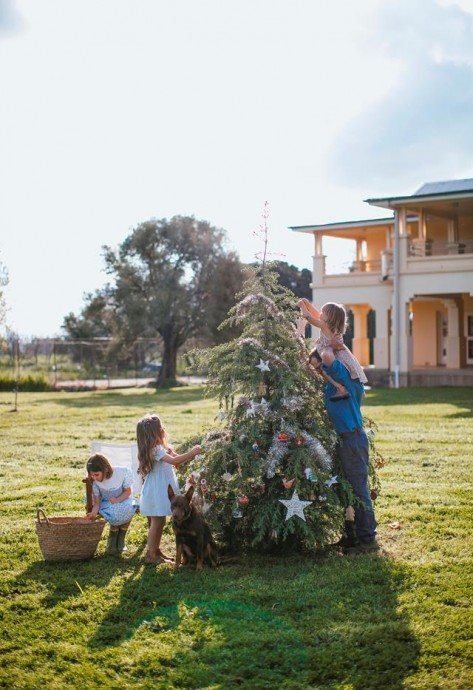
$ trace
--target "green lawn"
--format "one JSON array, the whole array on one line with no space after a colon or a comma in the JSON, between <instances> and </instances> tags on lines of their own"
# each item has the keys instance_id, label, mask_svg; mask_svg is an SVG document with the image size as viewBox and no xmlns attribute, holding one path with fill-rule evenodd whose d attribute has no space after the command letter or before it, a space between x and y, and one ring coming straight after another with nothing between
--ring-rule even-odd
<instances>
[{"instance_id":1,"label":"green lawn","mask_svg":"<svg viewBox=\"0 0 473 690\"><path fill-rule=\"evenodd\" d=\"M146 519L137 515L129 531L129 552L121 559L104 556L107 527L94 560L47 565L42 559L33 523L39 506L50 516L83 514L83 471L92 439L132 443L137 419L151 410L162 415L172 440L177 442L213 424L219 405L203 398L200 388L183 388L159 393L147 389L85 393L21 393L15 411L13 394L0 393L1 543L2 621L0 687L12 689L169 688L324 688L328 689L473 688L472 659L472 544L473 388L457 388L368 391L364 412L378 424L377 446L387 463L380 471L382 493L376 504L382 553L346 557L330 551L310 557L276 558L257 554L199 574L184 568L174 574L171 566L143 566L146 532ZM173 541L168 530L163 543L171 552Z\"/></svg>"}]
</instances>

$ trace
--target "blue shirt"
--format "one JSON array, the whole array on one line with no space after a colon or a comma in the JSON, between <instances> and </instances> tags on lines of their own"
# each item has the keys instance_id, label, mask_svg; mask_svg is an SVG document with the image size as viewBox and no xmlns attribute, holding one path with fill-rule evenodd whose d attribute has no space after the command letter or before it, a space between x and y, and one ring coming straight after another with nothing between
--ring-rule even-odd
<instances>
[{"instance_id":1,"label":"blue shirt","mask_svg":"<svg viewBox=\"0 0 473 690\"><path fill-rule=\"evenodd\" d=\"M328 399L338 391L330 382L326 382L324 388L324 396L327 412L334 426L337 433L352 431L363 426L363 420L361 410L361 404L364 394L364 385L358 380L352 379L346 367L336 359L330 366L322 365L322 369L338 383L344 385L350 395L350 399L333 402Z\"/></svg>"}]
</instances>

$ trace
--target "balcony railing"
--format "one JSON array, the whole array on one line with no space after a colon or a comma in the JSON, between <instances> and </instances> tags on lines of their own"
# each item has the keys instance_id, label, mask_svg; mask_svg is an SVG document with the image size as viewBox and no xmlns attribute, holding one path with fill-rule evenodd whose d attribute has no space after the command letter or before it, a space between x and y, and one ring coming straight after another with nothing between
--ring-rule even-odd
<instances>
[{"instance_id":1,"label":"balcony railing","mask_svg":"<svg viewBox=\"0 0 473 690\"><path fill-rule=\"evenodd\" d=\"M416 257L421 257L445 255L453 255L473 253L473 239L456 242L447 242L428 240L411 240L409 244L409 256Z\"/></svg>"}]
</instances>

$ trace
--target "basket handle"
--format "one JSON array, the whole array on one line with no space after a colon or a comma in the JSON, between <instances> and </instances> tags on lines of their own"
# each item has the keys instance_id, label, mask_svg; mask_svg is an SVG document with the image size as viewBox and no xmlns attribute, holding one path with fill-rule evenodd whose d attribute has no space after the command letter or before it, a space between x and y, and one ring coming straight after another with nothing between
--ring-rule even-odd
<instances>
[{"instance_id":1,"label":"basket handle","mask_svg":"<svg viewBox=\"0 0 473 690\"><path fill-rule=\"evenodd\" d=\"M40 513L42 513L42 517L43 516L46 523L49 527L49 521L45 513L44 512L41 508L38 508L37 511L37 519L39 523L39 524L43 524L41 521Z\"/></svg>"}]
</instances>

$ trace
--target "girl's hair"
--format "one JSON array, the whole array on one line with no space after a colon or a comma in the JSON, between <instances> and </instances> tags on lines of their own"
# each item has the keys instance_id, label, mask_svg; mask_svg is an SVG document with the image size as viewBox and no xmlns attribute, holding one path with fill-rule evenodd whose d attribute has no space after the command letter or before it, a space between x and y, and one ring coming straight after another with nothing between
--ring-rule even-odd
<instances>
[{"instance_id":1,"label":"girl's hair","mask_svg":"<svg viewBox=\"0 0 473 690\"><path fill-rule=\"evenodd\" d=\"M160 445L166 447L167 445L166 431L157 415L145 415L137 424L137 434L138 456L141 477L144 477L151 472L155 461L155 452L156 446Z\"/></svg>"},{"instance_id":2,"label":"girl's hair","mask_svg":"<svg viewBox=\"0 0 473 690\"><path fill-rule=\"evenodd\" d=\"M98 453L93 455L88 459L86 467L89 477L92 472L103 472L105 478L107 479L111 477L113 473L113 469L110 461L103 455Z\"/></svg>"},{"instance_id":3,"label":"girl's hair","mask_svg":"<svg viewBox=\"0 0 473 690\"><path fill-rule=\"evenodd\" d=\"M346 329L346 313L345 308L341 304L329 302L324 304L322 308L325 318L325 322L332 332L338 334L344 334Z\"/></svg>"}]
</instances>

